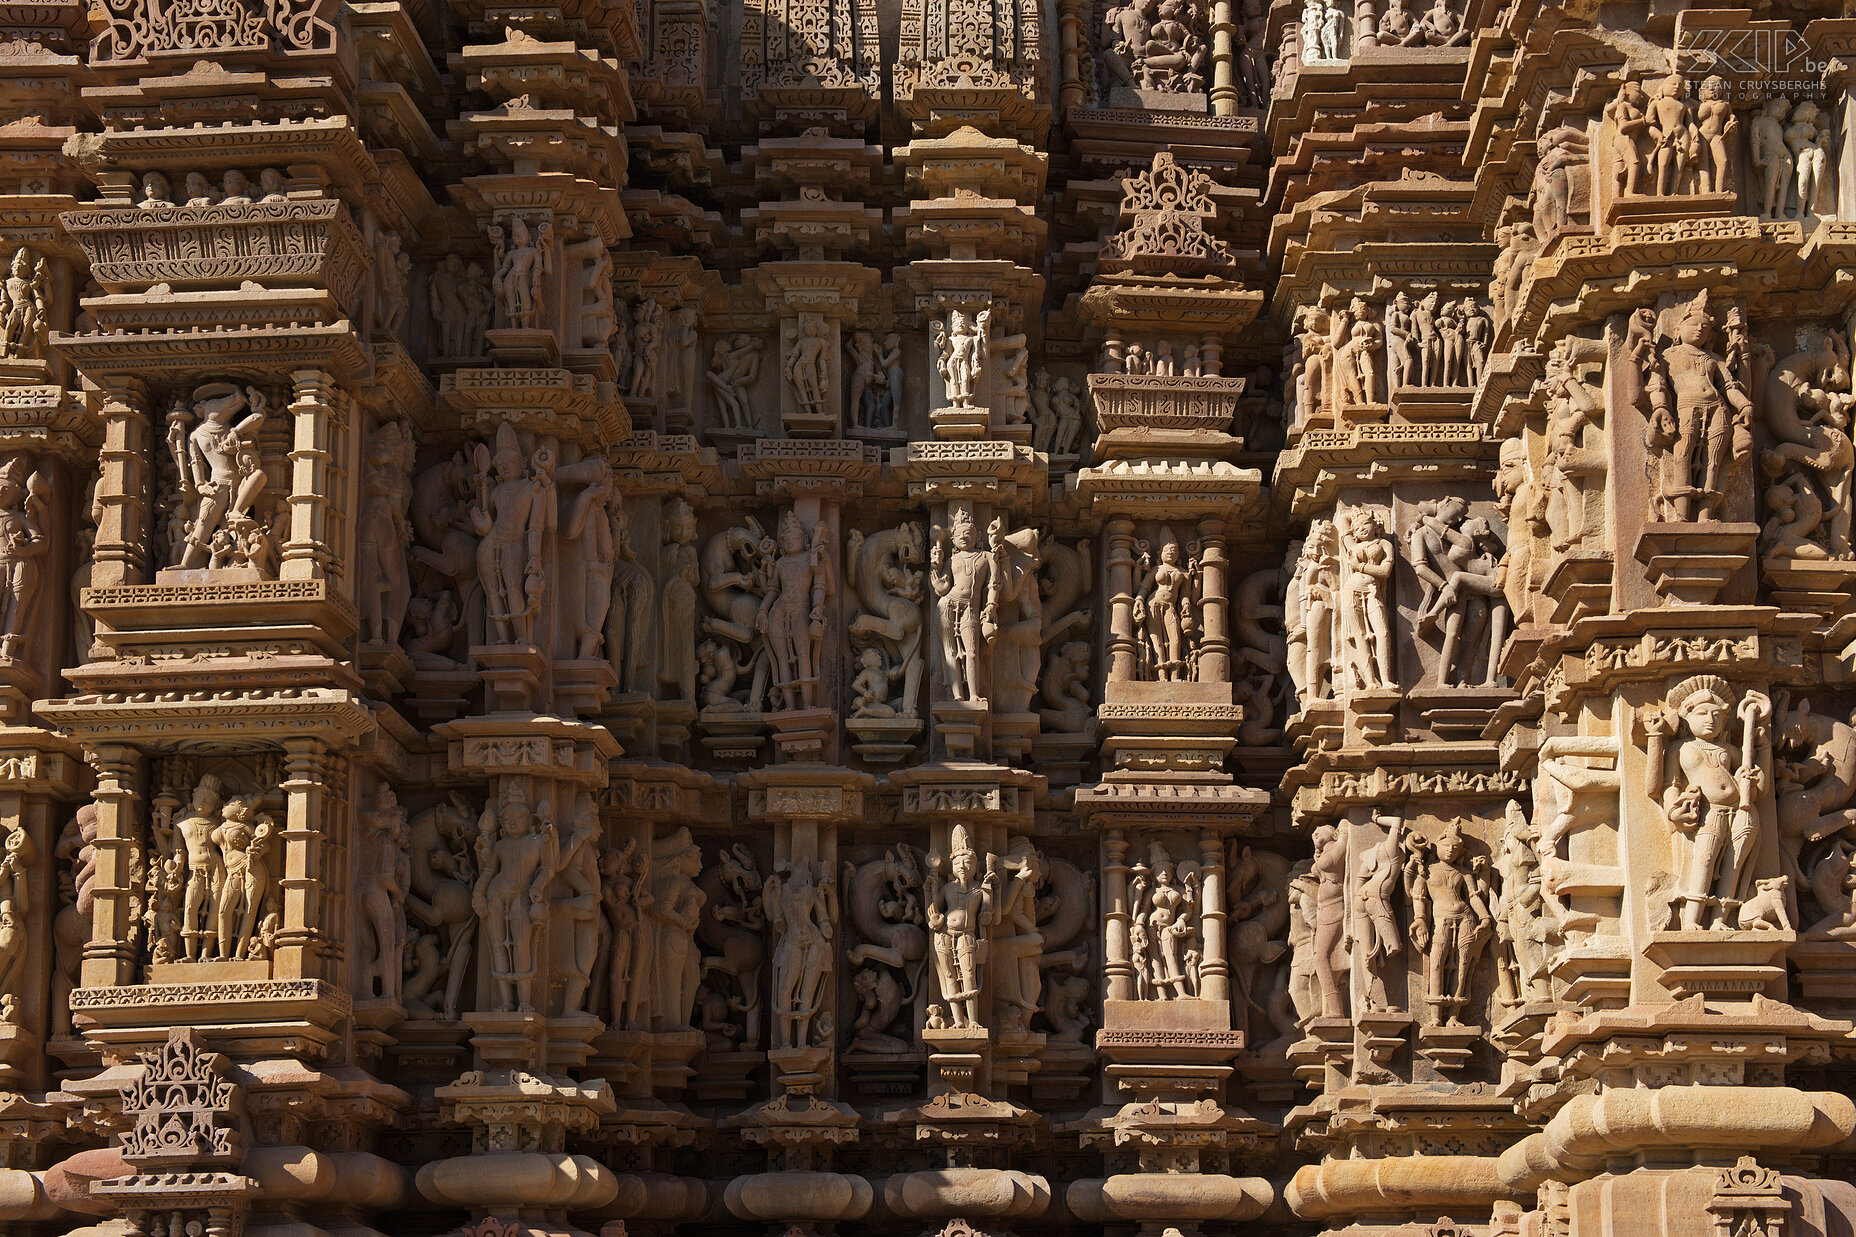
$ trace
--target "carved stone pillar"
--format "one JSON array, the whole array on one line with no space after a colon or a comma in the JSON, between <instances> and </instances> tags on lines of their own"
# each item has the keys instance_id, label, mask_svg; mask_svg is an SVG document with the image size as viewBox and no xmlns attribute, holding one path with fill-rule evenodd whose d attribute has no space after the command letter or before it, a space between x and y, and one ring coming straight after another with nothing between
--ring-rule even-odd
<instances>
[{"instance_id":1,"label":"carved stone pillar","mask_svg":"<svg viewBox=\"0 0 1856 1237\"><path fill-rule=\"evenodd\" d=\"M106 437L99 454L100 474L97 491L99 518L93 554L92 588L147 583L149 570L150 521L148 453L150 449L149 435L148 392L139 382L120 378L106 388L101 413Z\"/></svg>"},{"instance_id":2,"label":"carved stone pillar","mask_svg":"<svg viewBox=\"0 0 1856 1237\"><path fill-rule=\"evenodd\" d=\"M139 892L135 884L143 857L146 835L140 821L138 805L144 791L146 767L139 753L127 744L99 743L88 758L98 778L92 796L98 810L97 863L92 938L84 949L81 977L83 987L114 987L136 982L139 959Z\"/></svg>"},{"instance_id":3,"label":"carved stone pillar","mask_svg":"<svg viewBox=\"0 0 1856 1237\"><path fill-rule=\"evenodd\" d=\"M289 537L282 548L281 578L285 580L324 579L329 562L339 551L330 536L330 509L336 496L331 488L333 450L343 419L340 412L347 397L336 388L334 376L326 371L307 369L293 373L294 397L290 410L293 420L290 502L292 511Z\"/></svg>"},{"instance_id":4,"label":"carved stone pillar","mask_svg":"<svg viewBox=\"0 0 1856 1237\"><path fill-rule=\"evenodd\" d=\"M1104 577L1109 603L1109 627L1107 635L1108 681L1131 681L1135 678L1137 653L1134 629L1134 522L1124 515L1110 519L1105 528L1105 558Z\"/></svg>"},{"instance_id":5,"label":"carved stone pillar","mask_svg":"<svg viewBox=\"0 0 1856 1237\"><path fill-rule=\"evenodd\" d=\"M313 739L286 739L283 783L287 806L282 830L283 856L280 883L283 892L282 923L273 956L273 975L282 978L322 977L326 965L322 956L329 930L324 914L340 905L340 892L332 876L343 869L339 847L343 836L331 827L330 815L338 803L345 814L346 805L328 793L332 762L323 744Z\"/></svg>"},{"instance_id":6,"label":"carved stone pillar","mask_svg":"<svg viewBox=\"0 0 1856 1237\"><path fill-rule=\"evenodd\" d=\"M1231 682L1231 652L1229 630L1229 593L1228 560L1225 555L1224 521L1216 517L1199 521L1202 625L1198 674L1201 682Z\"/></svg>"},{"instance_id":7,"label":"carved stone pillar","mask_svg":"<svg viewBox=\"0 0 1856 1237\"><path fill-rule=\"evenodd\" d=\"M1237 71L1235 47L1236 26L1233 13L1234 0L1213 0L1210 17L1213 69L1210 95L1213 114L1221 116L1234 115L1237 111L1241 97L1236 83Z\"/></svg>"},{"instance_id":8,"label":"carved stone pillar","mask_svg":"<svg viewBox=\"0 0 1856 1237\"><path fill-rule=\"evenodd\" d=\"M1106 1000L1133 1000L1135 985L1134 972L1129 953L1130 910L1128 905L1127 864L1128 840L1124 829L1111 828L1104 831L1102 843L1102 899L1105 925L1104 940L1105 957L1103 995Z\"/></svg>"}]
</instances>

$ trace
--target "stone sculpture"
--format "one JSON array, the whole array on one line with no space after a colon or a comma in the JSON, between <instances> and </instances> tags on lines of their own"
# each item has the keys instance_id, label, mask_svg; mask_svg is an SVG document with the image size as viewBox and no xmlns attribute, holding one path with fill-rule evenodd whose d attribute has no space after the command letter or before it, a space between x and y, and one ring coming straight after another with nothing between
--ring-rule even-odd
<instances>
[{"instance_id":1,"label":"stone sculpture","mask_svg":"<svg viewBox=\"0 0 1856 1237\"><path fill-rule=\"evenodd\" d=\"M986 944L998 915L999 879L994 858L986 855L982 875L982 857L973 850L966 827L957 823L952 828L947 854L931 853L923 888L926 922L930 932L939 994L952 1029L982 1029L980 1004Z\"/></svg>"},{"instance_id":2,"label":"stone sculpture","mask_svg":"<svg viewBox=\"0 0 1856 1237\"><path fill-rule=\"evenodd\" d=\"M1664 702L1645 711L1647 794L1660 804L1669 827L1687 840L1687 855L1677 875L1669 916L1687 930L1710 926L1726 931L1738 928L1738 910L1751 894L1754 874L1751 865L1772 791L1772 705L1759 692L1738 693L1719 676L1697 674L1672 686ZM1738 744L1732 741L1735 722L1740 731Z\"/></svg>"},{"instance_id":3,"label":"stone sculpture","mask_svg":"<svg viewBox=\"0 0 1856 1237\"><path fill-rule=\"evenodd\" d=\"M1671 522L1718 520L1734 452L1736 422L1754 413L1743 375L1736 373L1724 355L1712 348L1719 327L1705 291L1689 303L1675 326L1676 341L1659 350L1645 381L1652 412L1645 440L1653 458L1652 503L1659 519Z\"/></svg>"},{"instance_id":4,"label":"stone sculpture","mask_svg":"<svg viewBox=\"0 0 1856 1237\"><path fill-rule=\"evenodd\" d=\"M185 568L251 565L256 540L267 533L252 508L268 482L256 439L266 419L267 398L254 387L241 388L230 382L213 382L194 389L190 408L177 400L167 418L167 445L176 470L178 493L176 507L169 513L171 541L179 530L176 565Z\"/></svg>"}]
</instances>

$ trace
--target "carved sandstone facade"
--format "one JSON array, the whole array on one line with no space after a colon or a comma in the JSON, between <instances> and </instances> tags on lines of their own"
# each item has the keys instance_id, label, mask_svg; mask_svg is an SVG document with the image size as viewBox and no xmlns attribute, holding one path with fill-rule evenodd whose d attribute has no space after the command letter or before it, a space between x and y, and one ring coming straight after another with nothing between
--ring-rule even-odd
<instances>
[{"instance_id":1,"label":"carved sandstone facade","mask_svg":"<svg viewBox=\"0 0 1856 1237\"><path fill-rule=\"evenodd\" d=\"M1832 1237L1856 1221L1856 735L1853 32L1840 9L1559 9L1525 0L749 0L745 2L61 0L8 7L0 89L0 1228L29 1237L545 1237L760 1233L800 1236Z\"/></svg>"}]
</instances>

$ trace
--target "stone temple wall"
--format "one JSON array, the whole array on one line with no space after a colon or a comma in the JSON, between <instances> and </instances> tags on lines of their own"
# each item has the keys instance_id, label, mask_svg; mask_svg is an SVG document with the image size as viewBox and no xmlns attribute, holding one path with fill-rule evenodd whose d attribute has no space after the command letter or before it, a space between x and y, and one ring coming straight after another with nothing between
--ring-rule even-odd
<instances>
[{"instance_id":1,"label":"stone temple wall","mask_svg":"<svg viewBox=\"0 0 1856 1237\"><path fill-rule=\"evenodd\" d=\"M1856 448L1856 21L1833 6L1391 0L18 0L0 18L0 1233L109 1237L1844 1237L1856 1230Z\"/></svg>"}]
</instances>

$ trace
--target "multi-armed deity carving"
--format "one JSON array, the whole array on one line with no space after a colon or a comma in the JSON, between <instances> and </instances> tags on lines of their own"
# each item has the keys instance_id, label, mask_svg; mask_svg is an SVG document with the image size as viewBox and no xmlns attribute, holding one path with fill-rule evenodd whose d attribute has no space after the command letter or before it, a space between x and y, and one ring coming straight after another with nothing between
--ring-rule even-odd
<instances>
[{"instance_id":1,"label":"multi-armed deity carving","mask_svg":"<svg viewBox=\"0 0 1856 1237\"><path fill-rule=\"evenodd\" d=\"M1651 503L1655 518L1664 522L1713 521L1726 518L1730 475L1750 453L1753 405L1749 392L1752 349L1737 308L1729 316L1724 351L1714 347L1721 328L1705 291L1689 302L1675 322L1674 339L1648 353L1644 384L1650 411L1646 440L1651 468Z\"/></svg>"},{"instance_id":2,"label":"multi-armed deity carving","mask_svg":"<svg viewBox=\"0 0 1856 1237\"><path fill-rule=\"evenodd\" d=\"M1485 856L1470 856L1458 822L1451 821L1434 840L1410 842L1411 857L1407 862L1407 889L1412 909L1411 941L1424 955L1425 999L1434 1024L1464 1026L1477 966L1495 931Z\"/></svg>"},{"instance_id":3,"label":"multi-armed deity carving","mask_svg":"<svg viewBox=\"0 0 1856 1237\"><path fill-rule=\"evenodd\" d=\"M13 254L4 283L0 285L0 351L7 359L43 357L46 334L50 327L46 258L27 246L21 246Z\"/></svg>"},{"instance_id":4,"label":"multi-armed deity carving","mask_svg":"<svg viewBox=\"0 0 1856 1237\"><path fill-rule=\"evenodd\" d=\"M534 1012L539 940L543 924L534 911L546 903L548 890L559 868L560 838L547 800L531 807L523 782L510 780L498 799L485 806L475 846L478 872L472 895L473 907L484 928L485 953L497 1011Z\"/></svg>"},{"instance_id":5,"label":"multi-armed deity carving","mask_svg":"<svg viewBox=\"0 0 1856 1237\"><path fill-rule=\"evenodd\" d=\"M944 321L937 318L930 322L931 341L938 373L942 380L944 397L949 408L970 408L974 406L979 382L991 355L990 327L993 311L989 308L972 313L957 308L949 311Z\"/></svg>"},{"instance_id":6,"label":"multi-armed deity carving","mask_svg":"<svg viewBox=\"0 0 1856 1237\"><path fill-rule=\"evenodd\" d=\"M809 1047L830 1042L833 1031L827 1000L834 979L838 904L836 875L823 865L795 859L768 877L762 890L767 917L776 939L773 956L773 1045L776 1049Z\"/></svg>"},{"instance_id":7,"label":"multi-armed deity carving","mask_svg":"<svg viewBox=\"0 0 1856 1237\"><path fill-rule=\"evenodd\" d=\"M954 1029L976 1029L985 1027L981 1002L988 941L993 925L998 921L1002 894L998 860L994 855L982 856L973 849L968 828L958 822L952 826L947 854L931 853L923 885L923 899L932 948L940 1002L929 1009L929 1026L939 1021Z\"/></svg>"},{"instance_id":8,"label":"multi-armed deity carving","mask_svg":"<svg viewBox=\"0 0 1856 1237\"><path fill-rule=\"evenodd\" d=\"M267 399L259 389L214 381L193 390L191 407L177 399L167 418L167 454L174 467L175 493L166 516L172 565L183 568L249 567L271 577L276 574L282 522L288 518L288 506L273 501L274 514L256 507L269 482L259 447L259 434L267 419Z\"/></svg>"},{"instance_id":9,"label":"multi-armed deity carving","mask_svg":"<svg viewBox=\"0 0 1856 1237\"><path fill-rule=\"evenodd\" d=\"M941 683L957 701L979 702L987 698L987 651L1000 623L999 597L1003 587L1000 567L992 553L980 548L975 516L968 504L951 505L946 525L935 527L929 554L929 582L934 594L941 656L937 670Z\"/></svg>"},{"instance_id":10,"label":"multi-armed deity carving","mask_svg":"<svg viewBox=\"0 0 1856 1237\"><path fill-rule=\"evenodd\" d=\"M497 323L515 329L537 329L546 326L541 317L543 280L554 272L553 226L551 220L543 218L532 230L529 222L517 215L508 219L507 228L494 224L487 229L492 248L492 268L491 287L495 297Z\"/></svg>"},{"instance_id":11,"label":"multi-armed deity carving","mask_svg":"<svg viewBox=\"0 0 1856 1237\"><path fill-rule=\"evenodd\" d=\"M1737 693L1727 681L1715 675L1695 675L1672 686L1664 702L1644 708L1640 718L1646 735L1646 794L1661 806L1663 819L1687 845L1676 846L1666 925L1689 930L1710 926L1720 930L1740 929L1742 904L1752 895L1756 856L1773 810L1772 702L1757 690Z\"/></svg>"},{"instance_id":12,"label":"multi-armed deity carving","mask_svg":"<svg viewBox=\"0 0 1856 1237\"><path fill-rule=\"evenodd\" d=\"M1503 546L1486 518L1472 515L1467 501L1454 497L1420 503L1416 521L1407 535L1406 558L1423 587L1413 624L1419 635L1442 634L1436 677L1439 686L1469 685L1476 682L1475 668L1482 665L1481 684L1492 686L1497 680L1500 656L1509 628L1509 606L1502 579Z\"/></svg>"},{"instance_id":13,"label":"multi-armed deity carving","mask_svg":"<svg viewBox=\"0 0 1856 1237\"><path fill-rule=\"evenodd\" d=\"M825 521L816 522L809 532L795 511L788 510L779 519L776 554L763 550L764 592L755 619L755 629L763 634L775 700L782 709L812 708L817 702L818 673L825 635L827 602L836 594L835 570L828 541L830 530Z\"/></svg>"},{"instance_id":14,"label":"multi-armed deity carving","mask_svg":"<svg viewBox=\"0 0 1856 1237\"><path fill-rule=\"evenodd\" d=\"M479 539L476 549L477 580L484 599L487 635L496 643L529 645L535 642L536 621L547 584L543 549L547 536L559 522L554 487L555 448L551 441L538 443L526 456L514 428L506 422L497 427L494 452L481 442L475 449L475 501L470 511L473 532Z\"/></svg>"}]
</instances>

